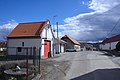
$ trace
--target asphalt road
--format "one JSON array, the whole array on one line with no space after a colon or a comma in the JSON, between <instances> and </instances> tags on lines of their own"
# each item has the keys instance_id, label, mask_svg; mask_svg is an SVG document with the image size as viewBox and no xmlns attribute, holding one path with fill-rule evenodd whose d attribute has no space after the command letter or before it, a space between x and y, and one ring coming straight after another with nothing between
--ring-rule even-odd
<instances>
[{"instance_id":1,"label":"asphalt road","mask_svg":"<svg viewBox=\"0 0 120 80\"><path fill-rule=\"evenodd\" d=\"M69 61L71 63L70 66L70 67L66 74L65 79L66 80L120 80L120 72L119 65L115 63L114 62L111 56L104 55L104 53L96 51L84 51L82 52L69 52L61 55L61 57L55 59L55 60L60 61Z\"/></svg>"}]
</instances>

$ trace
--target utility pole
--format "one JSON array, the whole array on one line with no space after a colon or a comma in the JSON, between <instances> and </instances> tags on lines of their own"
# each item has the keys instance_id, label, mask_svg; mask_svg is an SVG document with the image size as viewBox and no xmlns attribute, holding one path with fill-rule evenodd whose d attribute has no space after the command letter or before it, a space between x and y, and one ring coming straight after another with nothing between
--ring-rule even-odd
<instances>
[{"instance_id":1,"label":"utility pole","mask_svg":"<svg viewBox=\"0 0 120 80\"><path fill-rule=\"evenodd\" d=\"M56 16L53 16L53 32L55 32L55 26L54 28L55 22L55 18L58 16L54 15Z\"/></svg>"},{"instance_id":2,"label":"utility pole","mask_svg":"<svg viewBox=\"0 0 120 80\"><path fill-rule=\"evenodd\" d=\"M56 16L53 16L53 34L55 34L55 29L54 27L55 23L54 25L55 21L55 18L58 16L54 15ZM54 52L55 46L53 44L53 56L54 58L55 50ZM53 41L54 43L54 38Z\"/></svg>"},{"instance_id":3,"label":"utility pole","mask_svg":"<svg viewBox=\"0 0 120 80\"><path fill-rule=\"evenodd\" d=\"M57 30L57 38L59 38L58 29L58 22L56 22Z\"/></svg>"}]
</instances>

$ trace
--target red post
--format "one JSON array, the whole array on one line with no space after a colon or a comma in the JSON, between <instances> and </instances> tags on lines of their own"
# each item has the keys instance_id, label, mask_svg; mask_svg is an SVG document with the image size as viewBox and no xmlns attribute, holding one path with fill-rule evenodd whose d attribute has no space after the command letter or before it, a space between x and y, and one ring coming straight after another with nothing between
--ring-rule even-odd
<instances>
[{"instance_id":1,"label":"red post","mask_svg":"<svg viewBox=\"0 0 120 80\"><path fill-rule=\"evenodd\" d=\"M34 66L36 66L36 47L33 48L33 53L34 57L33 62Z\"/></svg>"},{"instance_id":2,"label":"red post","mask_svg":"<svg viewBox=\"0 0 120 80\"><path fill-rule=\"evenodd\" d=\"M41 53L41 46L39 49L39 75L40 73L40 65Z\"/></svg>"},{"instance_id":3,"label":"red post","mask_svg":"<svg viewBox=\"0 0 120 80\"><path fill-rule=\"evenodd\" d=\"M26 80L28 80L28 48L26 48Z\"/></svg>"}]
</instances>

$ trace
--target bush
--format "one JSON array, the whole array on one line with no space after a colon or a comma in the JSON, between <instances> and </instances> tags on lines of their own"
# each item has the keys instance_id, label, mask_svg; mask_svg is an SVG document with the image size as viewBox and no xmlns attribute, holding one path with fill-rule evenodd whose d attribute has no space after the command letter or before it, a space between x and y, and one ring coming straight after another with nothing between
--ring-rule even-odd
<instances>
[{"instance_id":1,"label":"bush","mask_svg":"<svg viewBox=\"0 0 120 80\"><path fill-rule=\"evenodd\" d=\"M116 46L116 50L119 51L120 51L120 42L118 42Z\"/></svg>"}]
</instances>

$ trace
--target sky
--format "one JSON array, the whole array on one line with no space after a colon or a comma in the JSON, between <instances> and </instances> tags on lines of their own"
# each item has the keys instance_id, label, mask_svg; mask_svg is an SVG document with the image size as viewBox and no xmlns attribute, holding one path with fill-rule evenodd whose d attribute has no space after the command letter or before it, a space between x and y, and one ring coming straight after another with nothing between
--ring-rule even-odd
<instances>
[{"instance_id":1,"label":"sky","mask_svg":"<svg viewBox=\"0 0 120 80\"><path fill-rule=\"evenodd\" d=\"M79 41L100 41L115 35L119 34L120 27L120 11L119 13L120 5L120 0L0 0L0 40L4 40L3 37L7 35L14 27L20 23L31 22L35 22L44 21L47 19L49 19L53 28L53 24L54 25L54 29L56 29L55 23L58 22L59 24L59 37L62 37L63 35L67 35Z\"/></svg>"}]
</instances>

